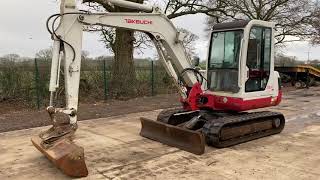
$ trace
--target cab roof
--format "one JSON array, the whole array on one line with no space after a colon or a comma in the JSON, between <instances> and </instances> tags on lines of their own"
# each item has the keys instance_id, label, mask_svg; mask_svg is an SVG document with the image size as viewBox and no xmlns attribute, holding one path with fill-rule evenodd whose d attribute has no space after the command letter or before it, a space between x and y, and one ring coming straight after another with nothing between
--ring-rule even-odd
<instances>
[{"instance_id":1,"label":"cab roof","mask_svg":"<svg viewBox=\"0 0 320 180\"><path fill-rule=\"evenodd\" d=\"M215 24L213 27L213 31L221 30L230 29L234 29L245 28L245 26L251 21L249 20L237 20L239 21L235 21L222 23Z\"/></svg>"}]
</instances>

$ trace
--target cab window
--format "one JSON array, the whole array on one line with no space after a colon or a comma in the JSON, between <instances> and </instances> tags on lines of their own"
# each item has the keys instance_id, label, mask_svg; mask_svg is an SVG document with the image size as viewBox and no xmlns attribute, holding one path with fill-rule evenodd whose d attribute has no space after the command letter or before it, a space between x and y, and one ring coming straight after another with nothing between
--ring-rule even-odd
<instances>
[{"instance_id":1,"label":"cab window","mask_svg":"<svg viewBox=\"0 0 320 180\"><path fill-rule=\"evenodd\" d=\"M272 32L270 28L262 27L253 27L250 31L250 35L248 44L247 57L246 65L249 70L248 74L249 78L246 82L245 87L245 92L263 91L266 87L269 79L270 73L271 46Z\"/></svg>"}]
</instances>

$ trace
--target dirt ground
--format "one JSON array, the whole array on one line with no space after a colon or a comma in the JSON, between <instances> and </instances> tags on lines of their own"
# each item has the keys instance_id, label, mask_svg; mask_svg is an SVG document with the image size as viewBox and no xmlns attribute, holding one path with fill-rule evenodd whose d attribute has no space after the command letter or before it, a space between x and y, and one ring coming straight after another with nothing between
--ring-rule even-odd
<instances>
[{"instance_id":1,"label":"dirt ground","mask_svg":"<svg viewBox=\"0 0 320 180\"><path fill-rule=\"evenodd\" d=\"M126 101L122 101L108 100L107 102L85 103L80 103L79 108L79 115L78 117L79 121L91 119L101 118L120 115L138 112L155 110L156 109L163 109L171 107L180 105L179 98L177 94L170 94L166 95L159 95L151 97L144 97L133 99ZM48 114L45 110L44 106L41 111L37 111L29 108L25 105L21 104L7 102L5 103L0 103L0 132L10 131L42 126L50 125L50 119Z\"/></svg>"},{"instance_id":2,"label":"dirt ground","mask_svg":"<svg viewBox=\"0 0 320 180\"><path fill-rule=\"evenodd\" d=\"M203 179L289 179L307 179L316 180L320 178L320 158L319 154L320 140L320 87L307 90L290 91L286 93L280 106L266 109L283 112L286 118L286 125L284 131L280 134L256 140L228 148L220 149L207 147L204 155L198 156L139 136L140 125L139 117L155 118L160 110L156 110L115 116L79 122L79 129L76 134L76 143L84 147L86 161L89 171L89 176L83 179ZM70 179L55 167L39 152L31 145L30 138L48 127L38 127L29 129L0 133L0 179Z\"/></svg>"}]
</instances>

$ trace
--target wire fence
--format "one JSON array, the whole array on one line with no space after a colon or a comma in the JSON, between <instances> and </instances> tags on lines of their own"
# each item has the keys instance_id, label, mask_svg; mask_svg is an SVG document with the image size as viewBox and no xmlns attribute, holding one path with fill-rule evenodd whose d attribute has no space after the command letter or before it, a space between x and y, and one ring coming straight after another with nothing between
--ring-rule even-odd
<instances>
[{"instance_id":1,"label":"wire fence","mask_svg":"<svg viewBox=\"0 0 320 180\"><path fill-rule=\"evenodd\" d=\"M51 62L35 59L32 61L17 62L11 61L6 61L0 62L0 101L17 101L25 103L31 107L39 109L49 104L49 90L50 68ZM112 62L105 60L96 60L92 61L83 61L82 63L79 90L79 98L80 102L88 102L113 99L112 94L110 94L110 82L112 75ZM135 96L126 98L132 98L144 96L153 96L159 94L165 94L177 92L173 84L172 80L158 61L149 61L142 63L136 63L135 68L137 82L135 84L136 92L137 92ZM63 72L60 79L60 86L57 90L56 96L56 100L62 103L64 102L64 87Z\"/></svg>"}]
</instances>

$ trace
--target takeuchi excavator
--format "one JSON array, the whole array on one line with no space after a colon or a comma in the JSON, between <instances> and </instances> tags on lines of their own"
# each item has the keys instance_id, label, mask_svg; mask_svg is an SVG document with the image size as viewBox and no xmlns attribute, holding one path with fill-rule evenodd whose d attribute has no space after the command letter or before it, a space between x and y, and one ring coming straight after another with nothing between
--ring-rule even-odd
<instances>
[{"instance_id":1,"label":"takeuchi excavator","mask_svg":"<svg viewBox=\"0 0 320 180\"><path fill-rule=\"evenodd\" d=\"M144 32L151 38L159 54L159 58L167 72L174 80L181 97L181 108L162 110L156 120L141 118L141 136L199 155L204 154L205 144L219 148L227 147L255 139L279 133L284 129L285 119L281 113L265 111L249 111L255 109L279 105L282 95L278 71L274 71L274 23L256 20L228 22L214 25L212 29L208 50L207 66L206 70L200 70L196 68L188 56L182 43L184 34L176 29L170 20L157 8L122 0L106 0L111 4L138 11L134 13L93 13L77 9L75 0L61 0L60 13L50 16L47 22L47 28L53 40L53 52L49 90L51 94L49 107L47 107L53 126L49 129L32 138L32 144L67 175L75 177L83 177L89 175L85 162L84 149L73 142L74 134L77 129L78 97L80 74L83 26L106 26ZM60 70L62 62L64 70L66 108L55 108L54 96L59 84Z\"/></svg>"}]
</instances>

